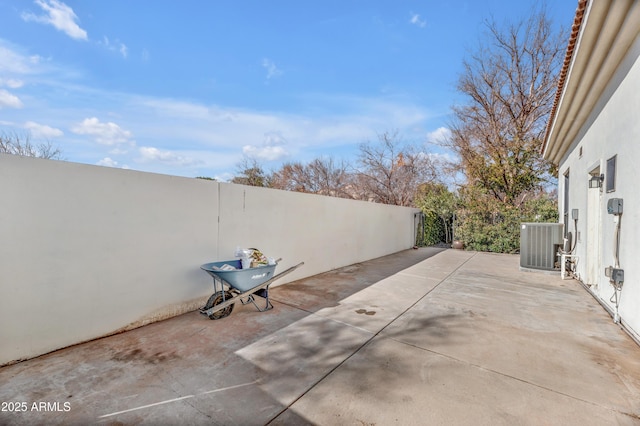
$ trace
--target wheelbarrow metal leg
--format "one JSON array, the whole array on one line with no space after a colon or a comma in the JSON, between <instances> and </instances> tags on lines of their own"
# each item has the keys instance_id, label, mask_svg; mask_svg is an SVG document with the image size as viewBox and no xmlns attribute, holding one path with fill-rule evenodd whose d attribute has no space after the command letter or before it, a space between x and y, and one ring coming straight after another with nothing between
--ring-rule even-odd
<instances>
[{"instance_id":1,"label":"wheelbarrow metal leg","mask_svg":"<svg viewBox=\"0 0 640 426\"><path fill-rule=\"evenodd\" d=\"M254 293L254 294L249 297L251 302L252 302L258 311L263 312L268 310L273 309L273 305L271 303L269 299L269 295L268 286L267 288L261 289L260 289ZM256 302L254 295L257 295L265 299L265 304L264 308L261 308Z\"/></svg>"}]
</instances>

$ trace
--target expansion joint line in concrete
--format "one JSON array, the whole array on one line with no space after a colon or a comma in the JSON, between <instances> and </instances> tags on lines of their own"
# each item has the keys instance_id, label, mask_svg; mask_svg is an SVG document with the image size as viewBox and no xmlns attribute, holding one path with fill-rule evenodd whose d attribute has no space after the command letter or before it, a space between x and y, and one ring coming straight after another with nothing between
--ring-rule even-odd
<instances>
[{"instance_id":1,"label":"expansion joint line in concrete","mask_svg":"<svg viewBox=\"0 0 640 426\"><path fill-rule=\"evenodd\" d=\"M418 303L426 297L443 283L468 262L478 254L475 251L473 254L448 274L437 284L424 294L387 324L375 333L358 347L348 356L315 382L311 384L308 389L303 392L283 409L274 416L266 425L270 424L286 411L294 404L325 379L344 364L366 346L382 332L386 329L398 319L411 309Z\"/></svg>"},{"instance_id":2,"label":"expansion joint line in concrete","mask_svg":"<svg viewBox=\"0 0 640 426\"><path fill-rule=\"evenodd\" d=\"M243 387L255 385L258 382L256 381L240 384L212 390L206 391L196 394L187 395L154 403L144 405L111 413L105 414L98 417L100 419L116 416L122 414L140 410L184 400L188 400L194 398L205 395L226 391Z\"/></svg>"},{"instance_id":3,"label":"expansion joint line in concrete","mask_svg":"<svg viewBox=\"0 0 640 426\"><path fill-rule=\"evenodd\" d=\"M530 381L508 374L473 363L436 351L413 344L394 339L393 340L401 344L405 345L446 358L452 361L460 363L486 372L491 373L531 386L559 395L597 407L605 409L628 416L640 419L640 416L619 411L606 406L601 405L585 399L576 397L567 393L558 391L548 387L534 383Z\"/></svg>"},{"instance_id":4,"label":"expansion joint line in concrete","mask_svg":"<svg viewBox=\"0 0 640 426\"><path fill-rule=\"evenodd\" d=\"M396 342L413 347L417 349L432 353L469 366L513 380L559 395L587 404L612 411L636 419L640 419L640 416L616 410L576 396L563 392L558 391L548 387L508 374L498 371L473 363L456 358L446 354L395 339L391 338ZM472 258L472 256L452 272L410 307L397 317L381 330L376 335L401 316L445 281L455 272ZM373 337L355 351L358 351L373 339ZM581 283L591 294L595 297L589 288Z\"/></svg>"}]
</instances>

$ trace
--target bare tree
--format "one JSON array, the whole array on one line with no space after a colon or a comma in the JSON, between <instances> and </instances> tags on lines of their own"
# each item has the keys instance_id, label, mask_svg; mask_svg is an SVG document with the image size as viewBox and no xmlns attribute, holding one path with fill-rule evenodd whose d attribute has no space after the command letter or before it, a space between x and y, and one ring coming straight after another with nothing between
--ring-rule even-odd
<instances>
[{"instance_id":1,"label":"bare tree","mask_svg":"<svg viewBox=\"0 0 640 426\"><path fill-rule=\"evenodd\" d=\"M360 145L359 164L361 168L359 174L359 185L369 199L376 202L404 206L413 206L416 193L419 185L428 182L436 181L437 174L436 167L431 156L413 145L403 144L397 131L392 132L385 132L378 135L378 145L370 142Z\"/></svg>"},{"instance_id":2,"label":"bare tree","mask_svg":"<svg viewBox=\"0 0 640 426\"><path fill-rule=\"evenodd\" d=\"M467 103L453 108L455 118L451 126L452 134L446 145L458 154L460 170L467 176L467 183L481 188L501 203L519 206L528 192L533 191L549 178L550 165L544 161L539 153L547 118L552 107L557 81L557 74L562 61L566 37L563 31L554 33L550 22L543 11L531 15L526 21L521 21L502 30L494 22L488 23L488 37L470 60L464 62L464 70L459 78L457 89L467 97Z\"/></svg>"},{"instance_id":3,"label":"bare tree","mask_svg":"<svg viewBox=\"0 0 640 426\"><path fill-rule=\"evenodd\" d=\"M344 160L336 164L332 158L317 158L305 165L300 162L284 164L280 170L273 173L271 177L271 187L279 189L333 196L343 198L353 198L350 189L352 186L352 175L348 172L349 166Z\"/></svg>"},{"instance_id":4,"label":"bare tree","mask_svg":"<svg viewBox=\"0 0 640 426\"><path fill-rule=\"evenodd\" d=\"M0 153L5 153L15 155L59 160L62 159L62 152L59 148L54 146L48 141L34 146L31 142L29 133L20 134L16 133L5 133L0 134Z\"/></svg>"},{"instance_id":5,"label":"bare tree","mask_svg":"<svg viewBox=\"0 0 640 426\"><path fill-rule=\"evenodd\" d=\"M269 178L265 173L262 167L255 158L244 157L237 166L239 174L231 179L231 183L253 186L265 187L269 185Z\"/></svg>"},{"instance_id":6,"label":"bare tree","mask_svg":"<svg viewBox=\"0 0 640 426\"><path fill-rule=\"evenodd\" d=\"M285 163L279 170L274 172L271 179L270 184L272 188L291 191L302 192L310 192L307 182L305 167L303 163L297 162L292 162L288 163Z\"/></svg>"}]
</instances>

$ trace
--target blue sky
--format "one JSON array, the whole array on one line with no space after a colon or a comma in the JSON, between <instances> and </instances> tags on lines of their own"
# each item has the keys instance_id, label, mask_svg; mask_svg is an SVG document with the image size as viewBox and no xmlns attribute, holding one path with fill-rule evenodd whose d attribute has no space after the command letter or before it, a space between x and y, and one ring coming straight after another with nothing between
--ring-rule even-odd
<instances>
[{"instance_id":1,"label":"blue sky","mask_svg":"<svg viewBox=\"0 0 640 426\"><path fill-rule=\"evenodd\" d=\"M397 130L406 142L425 144L425 150L446 155L428 143L446 134L452 105L462 100L454 88L464 58L477 49L487 18L505 24L527 16L536 0L403 1L355 0L292 1L112 0L4 0L0 5L0 132L29 134L33 143L48 141L62 149L64 160L190 177L205 176L226 180L236 173L243 156L254 158L269 172L288 160L306 162L321 156L355 161L360 143L376 140L379 133ZM570 27L578 0L550 0L545 8L555 24Z\"/></svg>"}]
</instances>

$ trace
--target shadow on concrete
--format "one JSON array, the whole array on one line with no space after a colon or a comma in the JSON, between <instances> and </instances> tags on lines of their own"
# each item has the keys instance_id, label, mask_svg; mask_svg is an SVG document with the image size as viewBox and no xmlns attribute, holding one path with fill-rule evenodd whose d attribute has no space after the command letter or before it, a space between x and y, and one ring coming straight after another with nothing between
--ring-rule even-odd
<instances>
[{"instance_id":1,"label":"shadow on concrete","mask_svg":"<svg viewBox=\"0 0 640 426\"><path fill-rule=\"evenodd\" d=\"M402 388L408 377L415 375L416 359L406 356L406 351L389 351L380 341L395 340L393 347L398 347L397 341L404 344L406 336L417 333L425 340L413 347L448 346L464 340L465 330L451 325L465 322L459 315L446 314L414 319L407 327L382 334L367 333L330 321L320 324L320 319L313 317L298 322L289 329L284 329L267 341L262 341L237 352L241 356L258 368L262 388L286 408L273 419L273 424L291 424L289 408L294 401L308 392L337 369L346 366L341 372L348 375L349 379L341 383L341 391L351 395L364 394L383 383L386 391L369 393L368 398L375 398L382 402L395 402L396 390ZM415 350L429 357L434 354L421 350ZM281 423L277 420L284 415L287 421Z\"/></svg>"},{"instance_id":2,"label":"shadow on concrete","mask_svg":"<svg viewBox=\"0 0 640 426\"><path fill-rule=\"evenodd\" d=\"M308 312L316 312L324 308L337 306L340 301L386 278L438 254L447 249L439 247L428 247L415 250L407 250L394 254L340 268L279 286L272 288L269 296L275 301L289 305Z\"/></svg>"},{"instance_id":3,"label":"shadow on concrete","mask_svg":"<svg viewBox=\"0 0 640 426\"><path fill-rule=\"evenodd\" d=\"M33 412L20 416L0 413L0 424L87 424L97 422L107 424L163 423L171 419L192 424L265 424L287 409L291 404L372 340L375 333L312 314L326 307L336 306L345 298L445 250L441 248L422 248L401 252L275 287L271 291L275 309L259 314L252 305L237 306L228 318L212 321L196 312L192 312L126 332L67 348L24 362L0 368L0 400L49 401L72 404L70 412L42 413ZM417 318L403 332L426 328L431 338L440 341L450 338L440 325L448 320L446 314L429 318ZM286 418L294 424L308 423L301 417L290 411ZM373 351L367 355L372 357L372 368L386 360ZM354 381L355 390L366 387L366 382ZM356 366L365 376L370 367ZM401 361L395 361L397 367L410 368ZM402 330L384 337L400 337Z\"/></svg>"}]
</instances>

